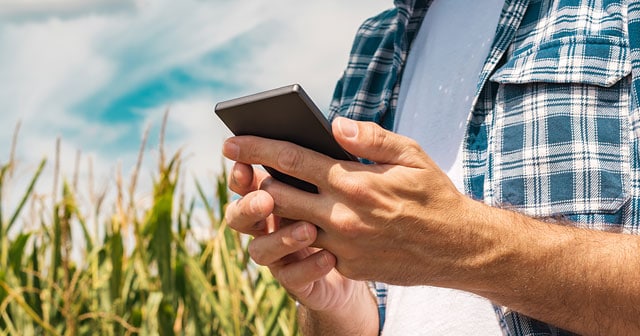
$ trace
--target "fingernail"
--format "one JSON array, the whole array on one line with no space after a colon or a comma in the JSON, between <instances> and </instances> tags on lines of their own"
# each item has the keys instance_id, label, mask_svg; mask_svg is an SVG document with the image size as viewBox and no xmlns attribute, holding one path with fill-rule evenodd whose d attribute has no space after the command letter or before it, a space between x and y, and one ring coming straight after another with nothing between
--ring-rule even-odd
<instances>
[{"instance_id":1,"label":"fingernail","mask_svg":"<svg viewBox=\"0 0 640 336\"><path fill-rule=\"evenodd\" d=\"M242 176L238 169L233 169L231 177L234 185L238 185L238 182Z\"/></svg>"},{"instance_id":2,"label":"fingernail","mask_svg":"<svg viewBox=\"0 0 640 336\"><path fill-rule=\"evenodd\" d=\"M300 242L304 242L306 241L310 238L307 226L308 225L305 224L298 226L292 233L293 238Z\"/></svg>"},{"instance_id":3,"label":"fingernail","mask_svg":"<svg viewBox=\"0 0 640 336\"><path fill-rule=\"evenodd\" d=\"M228 158L232 160L236 160L239 156L239 152L240 150L238 145L228 140L224 142L223 147L223 155Z\"/></svg>"},{"instance_id":4,"label":"fingernail","mask_svg":"<svg viewBox=\"0 0 640 336\"><path fill-rule=\"evenodd\" d=\"M356 137L358 130L357 126L355 122L347 118L340 118L338 121L340 130L345 137L352 138Z\"/></svg>"},{"instance_id":5,"label":"fingernail","mask_svg":"<svg viewBox=\"0 0 640 336\"><path fill-rule=\"evenodd\" d=\"M326 268L329 264L328 257L324 254L323 253L317 261L317 265L322 268Z\"/></svg>"},{"instance_id":6,"label":"fingernail","mask_svg":"<svg viewBox=\"0 0 640 336\"><path fill-rule=\"evenodd\" d=\"M260 184L260 190L266 190L273 182L273 178L269 177L266 177Z\"/></svg>"}]
</instances>

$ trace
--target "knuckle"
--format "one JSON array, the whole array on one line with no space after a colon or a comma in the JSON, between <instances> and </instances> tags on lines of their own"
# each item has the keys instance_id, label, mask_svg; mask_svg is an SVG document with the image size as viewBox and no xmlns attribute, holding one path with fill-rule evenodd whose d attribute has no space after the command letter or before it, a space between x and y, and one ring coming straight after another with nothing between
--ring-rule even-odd
<instances>
[{"instance_id":1,"label":"knuckle","mask_svg":"<svg viewBox=\"0 0 640 336\"><path fill-rule=\"evenodd\" d=\"M372 201L372 192L376 183L365 174L347 171L343 168L338 166L337 168L332 168L329 175L328 182L329 185L332 189L337 191L345 196L349 199L361 202Z\"/></svg>"},{"instance_id":2,"label":"knuckle","mask_svg":"<svg viewBox=\"0 0 640 336\"><path fill-rule=\"evenodd\" d=\"M347 176L347 175L343 168L338 164L335 164L330 167L329 172L327 176L327 185L334 189L338 189L342 186L343 182Z\"/></svg>"},{"instance_id":3,"label":"knuckle","mask_svg":"<svg viewBox=\"0 0 640 336\"><path fill-rule=\"evenodd\" d=\"M350 211L351 210L342 209L335 212L332 216L331 221L340 232L341 235L348 239L356 239L360 235L360 231L358 228L358 220L357 216Z\"/></svg>"},{"instance_id":4,"label":"knuckle","mask_svg":"<svg viewBox=\"0 0 640 336\"><path fill-rule=\"evenodd\" d=\"M367 180L359 177L358 175L352 173L350 174L345 173L340 176L339 180L334 181L335 186L349 197L355 199L363 198L367 196L367 191L370 190Z\"/></svg>"},{"instance_id":5,"label":"knuckle","mask_svg":"<svg viewBox=\"0 0 640 336\"><path fill-rule=\"evenodd\" d=\"M364 195L368 189L368 179L362 177L356 173L349 172L339 165L334 165L329 171L329 175L326 182L334 189L339 191L351 197L365 196Z\"/></svg>"},{"instance_id":6,"label":"knuckle","mask_svg":"<svg viewBox=\"0 0 640 336\"><path fill-rule=\"evenodd\" d=\"M346 259L345 259L337 263L336 269L341 273L341 274L350 279L355 280L362 280L362 276L355 266L358 262L354 263L353 261Z\"/></svg>"},{"instance_id":7,"label":"knuckle","mask_svg":"<svg viewBox=\"0 0 640 336\"><path fill-rule=\"evenodd\" d=\"M348 239L353 240L357 239L361 236L361 232L355 224L354 226L353 221L351 222L343 222L342 224L341 231L344 237Z\"/></svg>"},{"instance_id":8,"label":"knuckle","mask_svg":"<svg viewBox=\"0 0 640 336\"><path fill-rule=\"evenodd\" d=\"M293 278L290 272L286 272L281 270L281 271L274 275L276 278L284 288L291 289L294 287L294 283Z\"/></svg>"},{"instance_id":9,"label":"knuckle","mask_svg":"<svg viewBox=\"0 0 640 336\"><path fill-rule=\"evenodd\" d=\"M281 169L288 172L293 172L300 171L303 166L304 162L304 154L300 149L294 148L289 149L284 149L279 152L277 156L277 162Z\"/></svg>"},{"instance_id":10,"label":"knuckle","mask_svg":"<svg viewBox=\"0 0 640 336\"><path fill-rule=\"evenodd\" d=\"M387 141L387 139L388 135L386 131L381 128L376 126L377 127L372 127L372 137L371 137L373 144L374 147L380 147L384 145Z\"/></svg>"},{"instance_id":11,"label":"knuckle","mask_svg":"<svg viewBox=\"0 0 640 336\"><path fill-rule=\"evenodd\" d=\"M418 142L415 140L411 138L406 138L407 140L405 144L405 146L409 149L413 151L419 151L421 148Z\"/></svg>"},{"instance_id":12,"label":"knuckle","mask_svg":"<svg viewBox=\"0 0 640 336\"><path fill-rule=\"evenodd\" d=\"M410 161L411 162L415 162L417 157L418 158L422 157L424 153L421 147L418 142L413 139L409 138L405 138L401 143L403 147L400 152L400 156L402 160Z\"/></svg>"},{"instance_id":13,"label":"knuckle","mask_svg":"<svg viewBox=\"0 0 640 336\"><path fill-rule=\"evenodd\" d=\"M260 152L257 145L250 141L248 142L243 144L243 148L240 152L240 156L242 159L242 161L246 161L248 163L255 163L260 157L259 152L260 154Z\"/></svg>"},{"instance_id":14,"label":"knuckle","mask_svg":"<svg viewBox=\"0 0 640 336\"><path fill-rule=\"evenodd\" d=\"M407 138L408 140L406 145L407 149L406 152L408 153L404 155L409 155L413 156L417 154L422 152L422 149L418 142L413 139L409 138Z\"/></svg>"}]
</instances>

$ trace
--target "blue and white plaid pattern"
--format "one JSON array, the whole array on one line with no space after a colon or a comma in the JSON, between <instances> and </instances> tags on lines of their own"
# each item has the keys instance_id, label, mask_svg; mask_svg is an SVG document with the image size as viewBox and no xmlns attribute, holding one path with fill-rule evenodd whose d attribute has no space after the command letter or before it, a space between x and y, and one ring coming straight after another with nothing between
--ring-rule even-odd
<instances>
[{"instance_id":1,"label":"blue and white plaid pattern","mask_svg":"<svg viewBox=\"0 0 640 336\"><path fill-rule=\"evenodd\" d=\"M465 187L468 194L491 205L504 206L537 217L564 217L584 227L630 234L640 234L640 19L640 0L506 0L491 51L481 73L476 96L472 106L464 146ZM358 32L347 69L337 85L329 116L343 115L354 119L375 121L390 129L393 122L404 62L412 42L431 0L396 0L394 8L366 21ZM506 335L572 335L567 332L501 307L495 307ZM386 285L375 283L374 287L378 300L382 325L384 320Z\"/></svg>"}]
</instances>

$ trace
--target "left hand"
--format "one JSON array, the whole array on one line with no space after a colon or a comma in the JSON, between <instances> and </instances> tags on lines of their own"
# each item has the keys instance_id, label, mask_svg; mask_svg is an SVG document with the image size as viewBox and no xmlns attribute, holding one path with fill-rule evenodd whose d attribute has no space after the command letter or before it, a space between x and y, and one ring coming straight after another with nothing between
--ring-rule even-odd
<instances>
[{"instance_id":1,"label":"left hand","mask_svg":"<svg viewBox=\"0 0 640 336\"><path fill-rule=\"evenodd\" d=\"M447 177L414 140L384 130L371 122L358 122L338 117L332 124L334 136L344 149L357 156L377 163L372 165L337 160L287 142L249 136L232 137L225 142L223 153L228 159L247 164L262 164L317 185L319 194L307 193L269 178L262 183L262 188L272 196L275 203L273 213L279 216L313 223L320 228L314 246L328 250L337 257L337 270L349 278L381 281L402 285L426 284L460 288L470 285L461 283L477 272L478 259L493 247L494 239L492 232L472 223L475 218L483 218L479 211L486 211L485 207L461 194Z\"/></svg>"}]
</instances>

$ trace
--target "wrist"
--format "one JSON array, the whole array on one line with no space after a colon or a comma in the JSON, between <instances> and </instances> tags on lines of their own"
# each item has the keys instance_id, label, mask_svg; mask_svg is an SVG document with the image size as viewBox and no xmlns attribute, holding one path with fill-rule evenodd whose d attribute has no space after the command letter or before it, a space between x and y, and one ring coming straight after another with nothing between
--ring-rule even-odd
<instances>
[{"instance_id":1,"label":"wrist","mask_svg":"<svg viewBox=\"0 0 640 336\"><path fill-rule=\"evenodd\" d=\"M362 281L357 281L353 292L344 303L340 305L336 305L329 309L317 310L310 309L302 304L298 306L298 315L302 332L305 335L324 335L328 334L363 335L378 335L379 327L379 320L376 301L366 282Z\"/></svg>"},{"instance_id":2,"label":"wrist","mask_svg":"<svg viewBox=\"0 0 640 336\"><path fill-rule=\"evenodd\" d=\"M468 246L468 252L460 261L460 267L463 274L461 282L455 285L460 289L477 293L485 296L489 292L503 292L506 286L511 282L508 278L512 277L518 277L517 270L522 268L522 261L527 258L522 253L528 253L532 250L526 245L532 244L532 232L524 232L532 229L527 217L513 211L492 207L478 201L466 197L463 206L461 223L471 229Z\"/></svg>"},{"instance_id":3,"label":"wrist","mask_svg":"<svg viewBox=\"0 0 640 336\"><path fill-rule=\"evenodd\" d=\"M469 212L475 214L467 224L477 228L476 233L478 240L483 242L477 254L468 262L469 275L463 289L474 292L499 303L507 292L511 298L507 301L517 300L520 295L527 296L527 288L530 281L534 281L532 271L541 267L550 268L556 267L553 263L562 257L568 246L575 243L575 238L565 227L544 222L510 210L492 207L476 201L472 201Z\"/></svg>"}]
</instances>

